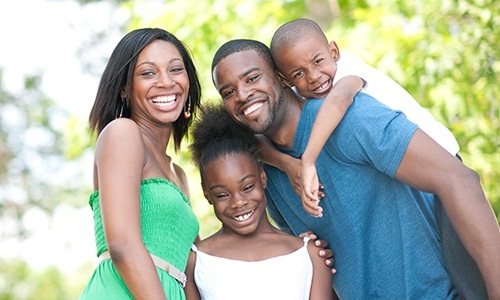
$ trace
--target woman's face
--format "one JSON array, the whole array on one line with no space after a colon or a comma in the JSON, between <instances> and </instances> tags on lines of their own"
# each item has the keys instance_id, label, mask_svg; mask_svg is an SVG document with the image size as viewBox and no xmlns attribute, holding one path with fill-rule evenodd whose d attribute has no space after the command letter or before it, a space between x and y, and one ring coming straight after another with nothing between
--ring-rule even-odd
<instances>
[{"instance_id":1,"label":"woman's face","mask_svg":"<svg viewBox=\"0 0 500 300\"><path fill-rule=\"evenodd\" d=\"M189 92L189 78L182 58L178 50L172 43L161 40L155 40L143 49L139 55L134 70L132 82L130 98L131 118L138 122L169 124L177 120L182 111Z\"/></svg>"}]
</instances>

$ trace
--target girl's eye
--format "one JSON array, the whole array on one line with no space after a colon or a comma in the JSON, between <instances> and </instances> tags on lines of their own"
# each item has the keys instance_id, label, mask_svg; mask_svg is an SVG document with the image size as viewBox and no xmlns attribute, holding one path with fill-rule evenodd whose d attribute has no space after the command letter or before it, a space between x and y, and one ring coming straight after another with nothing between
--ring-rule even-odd
<instances>
[{"instance_id":1,"label":"girl's eye","mask_svg":"<svg viewBox=\"0 0 500 300\"><path fill-rule=\"evenodd\" d=\"M227 194L216 194L215 197L218 198L224 198L228 196Z\"/></svg>"}]
</instances>

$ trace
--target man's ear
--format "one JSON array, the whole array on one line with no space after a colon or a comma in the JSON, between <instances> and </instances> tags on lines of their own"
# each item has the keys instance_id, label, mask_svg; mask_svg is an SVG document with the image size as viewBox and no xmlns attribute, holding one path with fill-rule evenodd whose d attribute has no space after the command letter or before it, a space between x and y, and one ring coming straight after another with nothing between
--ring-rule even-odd
<instances>
[{"instance_id":1,"label":"man's ear","mask_svg":"<svg viewBox=\"0 0 500 300\"><path fill-rule=\"evenodd\" d=\"M283 88L290 88L294 85L292 84L291 84L281 72L277 71L278 77L280 81Z\"/></svg>"},{"instance_id":2,"label":"man's ear","mask_svg":"<svg viewBox=\"0 0 500 300\"><path fill-rule=\"evenodd\" d=\"M340 58L340 52L338 47L335 41L331 41L329 45L330 51L333 57L335 62L337 62Z\"/></svg>"}]
</instances>

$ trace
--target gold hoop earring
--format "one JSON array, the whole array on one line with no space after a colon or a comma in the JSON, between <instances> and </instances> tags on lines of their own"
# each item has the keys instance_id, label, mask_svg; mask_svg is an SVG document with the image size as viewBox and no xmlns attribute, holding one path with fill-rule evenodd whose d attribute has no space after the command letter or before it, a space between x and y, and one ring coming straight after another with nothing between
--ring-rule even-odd
<instances>
[{"instance_id":1,"label":"gold hoop earring","mask_svg":"<svg viewBox=\"0 0 500 300\"><path fill-rule=\"evenodd\" d=\"M189 119L191 116L191 98L189 95L188 98L187 109L185 106L184 108L184 112L183 114L185 119Z\"/></svg>"}]
</instances>

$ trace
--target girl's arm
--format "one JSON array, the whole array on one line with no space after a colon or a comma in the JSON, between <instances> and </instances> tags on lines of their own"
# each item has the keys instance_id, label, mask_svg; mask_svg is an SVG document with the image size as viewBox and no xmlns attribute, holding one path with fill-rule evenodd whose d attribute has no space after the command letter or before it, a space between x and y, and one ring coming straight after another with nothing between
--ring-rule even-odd
<instances>
[{"instance_id":1,"label":"girl's arm","mask_svg":"<svg viewBox=\"0 0 500 300\"><path fill-rule=\"evenodd\" d=\"M319 217L322 217L322 209L319 205L320 191L320 186L315 167L316 160L327 140L333 132L340 122L353 101L354 96L362 89L365 84L365 80L353 75L349 75L339 80L326 97L320 109L313 125L306 149L301 158L300 177L302 194L301 195L304 208L309 214Z\"/></svg>"},{"instance_id":2,"label":"girl's arm","mask_svg":"<svg viewBox=\"0 0 500 300\"><path fill-rule=\"evenodd\" d=\"M307 247L313 266L313 275L310 294L310 300L325 300L338 299L332 287L332 276L329 267L324 264L324 260L316 254L317 250L313 243L308 243Z\"/></svg>"},{"instance_id":3,"label":"girl's arm","mask_svg":"<svg viewBox=\"0 0 500 300\"><path fill-rule=\"evenodd\" d=\"M187 280L186 284L184 288L187 300L200 300L201 298L195 282L194 279L194 271L196 263L196 253L193 251L191 251L188 260L186 270L186 274Z\"/></svg>"},{"instance_id":4,"label":"girl's arm","mask_svg":"<svg viewBox=\"0 0 500 300\"><path fill-rule=\"evenodd\" d=\"M166 299L156 268L142 240L140 224L140 183L142 179L143 166L145 161L146 152L138 126L131 119L122 118L112 122L101 132L96 145L95 163L102 215L104 231L108 249L113 263L134 299Z\"/></svg>"}]
</instances>

